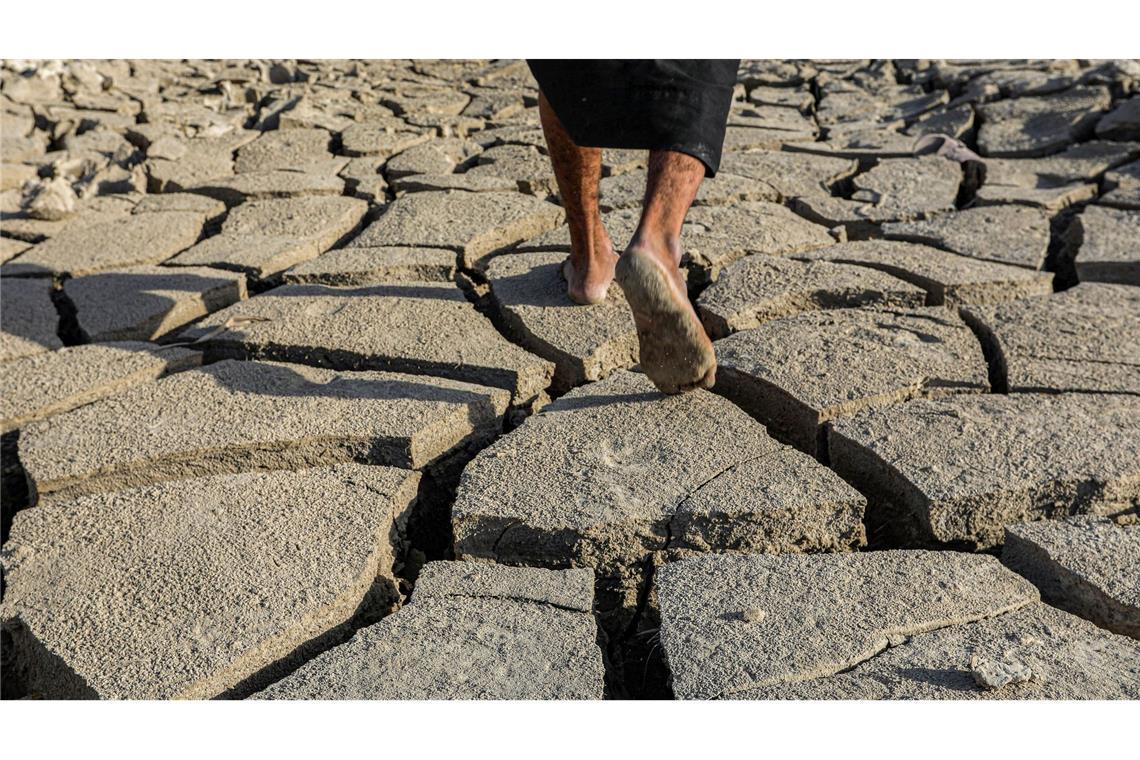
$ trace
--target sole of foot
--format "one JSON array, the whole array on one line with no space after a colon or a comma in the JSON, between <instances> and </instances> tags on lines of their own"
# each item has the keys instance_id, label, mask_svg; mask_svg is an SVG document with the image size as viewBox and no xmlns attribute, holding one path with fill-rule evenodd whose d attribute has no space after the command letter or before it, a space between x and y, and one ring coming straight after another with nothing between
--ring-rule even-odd
<instances>
[{"instance_id":1,"label":"sole of foot","mask_svg":"<svg viewBox=\"0 0 1140 760\"><path fill-rule=\"evenodd\" d=\"M639 339L640 363L644 372L659 390L670 395L700 388L710 388L715 384L716 361L712 345L688 299L683 281L662 262L648 250L630 248L618 259L615 274L633 313Z\"/></svg>"}]
</instances>

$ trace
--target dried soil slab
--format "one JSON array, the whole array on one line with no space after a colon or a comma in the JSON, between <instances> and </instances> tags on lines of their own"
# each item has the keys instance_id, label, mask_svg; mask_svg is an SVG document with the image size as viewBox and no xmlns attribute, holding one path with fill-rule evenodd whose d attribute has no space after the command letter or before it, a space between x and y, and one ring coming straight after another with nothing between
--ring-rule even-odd
<instances>
[{"instance_id":1,"label":"dried soil slab","mask_svg":"<svg viewBox=\"0 0 1140 760\"><path fill-rule=\"evenodd\" d=\"M811 261L829 261L862 266L882 271L927 290L927 305L986 304L1052 292L1052 275L986 261L982 261L921 245L894 241L856 241L800 254L795 258Z\"/></svg>"},{"instance_id":2,"label":"dried soil slab","mask_svg":"<svg viewBox=\"0 0 1140 760\"><path fill-rule=\"evenodd\" d=\"M814 97L809 89L803 87L757 86L750 89L748 93L748 101L760 105L789 107L798 109L805 112L810 110L815 104Z\"/></svg>"},{"instance_id":3,"label":"dried soil slab","mask_svg":"<svg viewBox=\"0 0 1140 760\"><path fill-rule=\"evenodd\" d=\"M270 359L315 364L347 370L373 369L434 375L508 389L518 404L528 403L550 386L554 365L509 342L469 303L455 283L409 282L353 288L337 288L320 285L284 285L210 315L184 334L194 340L213 332L202 344L210 357Z\"/></svg>"},{"instance_id":4,"label":"dried soil slab","mask_svg":"<svg viewBox=\"0 0 1140 760\"><path fill-rule=\"evenodd\" d=\"M331 160L337 158L328 150L331 137L326 130L314 129L281 129L263 132L260 136L237 150L234 168L237 173L258 172L281 169L301 170L308 165L329 165Z\"/></svg>"},{"instance_id":5,"label":"dried soil slab","mask_svg":"<svg viewBox=\"0 0 1140 760\"><path fill-rule=\"evenodd\" d=\"M202 214L205 219L212 219L222 216L226 211L226 204L218 200L193 193L184 192L144 195L132 209L132 214L172 212L192 212Z\"/></svg>"},{"instance_id":6,"label":"dried soil slab","mask_svg":"<svg viewBox=\"0 0 1140 760\"><path fill-rule=\"evenodd\" d=\"M557 186L549 157L534 147L521 145L503 145L489 148L476 158L477 165L464 172L474 178L498 177L514 181L517 191L543 197L557 192Z\"/></svg>"},{"instance_id":7,"label":"dried soil slab","mask_svg":"<svg viewBox=\"0 0 1140 760\"><path fill-rule=\"evenodd\" d=\"M460 252L463 266L471 267L486 255L555 228L563 221L564 215L560 207L534 197L518 193L422 192L403 196L388 206L382 216L366 228L352 243L352 247L403 246L443 248Z\"/></svg>"},{"instance_id":8,"label":"dried soil slab","mask_svg":"<svg viewBox=\"0 0 1140 760\"><path fill-rule=\"evenodd\" d=\"M903 130L905 134L918 137L928 134L944 134L960 139L964 138L973 128L975 124L975 113L972 107L965 105L951 107L947 105L936 108L922 116L910 126Z\"/></svg>"},{"instance_id":9,"label":"dried soil slab","mask_svg":"<svg viewBox=\"0 0 1140 760\"><path fill-rule=\"evenodd\" d=\"M2 558L7 587L0 615L14 643L15 661L31 695L44 698L159 699L215 697L245 691L289 665L306 648L319 650L319 637L338 635L355 618L378 614L392 600L395 583L391 569L396 556L395 525L415 498L418 473L393 468L344 464L302 472L265 472L205 477L47 503L19 514Z\"/></svg>"},{"instance_id":10,"label":"dried soil slab","mask_svg":"<svg viewBox=\"0 0 1140 760\"><path fill-rule=\"evenodd\" d=\"M1140 96L1134 95L1117 105L1096 124L1096 137L1111 140L1140 140Z\"/></svg>"},{"instance_id":11,"label":"dried soil slab","mask_svg":"<svg viewBox=\"0 0 1140 760\"><path fill-rule=\"evenodd\" d=\"M817 456L827 456L824 423L869 409L901 403L915 397L937 398L952 393L988 392L987 367L980 347L969 327L950 311L935 307L906 310L856 309L806 313L770 322L717 342L718 380L716 391L728 397L797 448Z\"/></svg>"},{"instance_id":12,"label":"dried soil slab","mask_svg":"<svg viewBox=\"0 0 1140 760\"><path fill-rule=\"evenodd\" d=\"M229 213L220 234L207 239L167 262L176 266L210 266L243 272L257 279L269 279L291 267L314 258L335 245L359 227L368 209L367 202L356 198L330 196L259 200L241 204Z\"/></svg>"},{"instance_id":13,"label":"dried soil slab","mask_svg":"<svg viewBox=\"0 0 1140 760\"><path fill-rule=\"evenodd\" d=\"M7 275L34 275L65 274L78 277L96 272L136 265L157 264L194 245L202 231L205 215L193 212L166 212L130 215L73 228L66 228L0 268L0 273Z\"/></svg>"},{"instance_id":14,"label":"dried soil slab","mask_svg":"<svg viewBox=\"0 0 1140 760\"><path fill-rule=\"evenodd\" d=\"M856 174L858 167L858 160L778 151L758 151L743 153L731 153L724 155L720 170L765 183L775 190L779 197L770 200L784 201L791 198L815 195L830 195L831 189L835 184Z\"/></svg>"},{"instance_id":15,"label":"dried soil slab","mask_svg":"<svg viewBox=\"0 0 1140 760\"><path fill-rule=\"evenodd\" d=\"M780 201L780 194L767 182L729 173L722 167L716 177L701 183L693 205L723 205L743 201ZM603 212L623 208L640 208L645 195L647 170L635 170L623 174L602 179L599 185L599 206Z\"/></svg>"},{"instance_id":16,"label":"dried soil slab","mask_svg":"<svg viewBox=\"0 0 1140 760\"><path fill-rule=\"evenodd\" d=\"M67 411L155 379L163 375L197 366L201 361L201 353L181 348L161 348L149 343L126 342L109 344L77 346L34 355L10 362L0 363L0 384L5 389L0 401L0 432L6 433L34 421Z\"/></svg>"},{"instance_id":17,"label":"dried soil slab","mask_svg":"<svg viewBox=\"0 0 1140 760\"><path fill-rule=\"evenodd\" d=\"M359 225L368 209L367 203L360 199L345 197L298 197L292 198L262 200L244 203L230 212L222 226L222 235L263 235L312 240L323 250L330 248Z\"/></svg>"},{"instance_id":18,"label":"dried soil slab","mask_svg":"<svg viewBox=\"0 0 1140 760\"><path fill-rule=\"evenodd\" d=\"M1029 605L1039 598L1033 586L989 556L927 551L883 551L867 553L807 555L707 555L665 565L659 572L655 585L661 609L661 643L671 672L674 695L682 699L736 698L756 689L781 687L810 679L823 679L881 655L887 649L930 630L967 624Z\"/></svg>"},{"instance_id":19,"label":"dried soil slab","mask_svg":"<svg viewBox=\"0 0 1140 760\"><path fill-rule=\"evenodd\" d=\"M961 310L964 317L979 335L1004 388L1010 392L1073 391L1126 393L1140 394L1140 293L1124 285L1082 284L1061 293L1013 301L990 307L968 307Z\"/></svg>"},{"instance_id":20,"label":"dried soil slab","mask_svg":"<svg viewBox=\"0 0 1140 760\"><path fill-rule=\"evenodd\" d=\"M1105 174L1104 183L1105 192L1099 199L1099 204L1125 209L1140 210L1140 161L1135 161Z\"/></svg>"},{"instance_id":21,"label":"dried soil slab","mask_svg":"<svg viewBox=\"0 0 1140 760\"><path fill-rule=\"evenodd\" d=\"M458 161L465 157L461 151L450 151L436 142L428 142L408 149L386 161L384 172L387 178L391 179L418 174L447 174L453 172Z\"/></svg>"},{"instance_id":22,"label":"dried soil slab","mask_svg":"<svg viewBox=\"0 0 1140 760\"><path fill-rule=\"evenodd\" d=\"M376 247L372 248L344 248L331 250L314 259L291 268L282 275L284 283L321 284L340 286L352 286L394 282L427 281L452 281L456 272L456 253L443 249L406 247Z\"/></svg>"},{"instance_id":23,"label":"dried soil slab","mask_svg":"<svg viewBox=\"0 0 1140 760\"><path fill-rule=\"evenodd\" d=\"M605 302L588 306L575 305L566 294L566 282L561 272L567 254L555 253L504 254L491 260L486 272L491 288L491 294L498 316L512 340L555 364L555 383L564 389L604 378L617 369L628 368L638 362L638 345L636 329L629 307L616 283L611 285Z\"/></svg>"},{"instance_id":24,"label":"dried soil slab","mask_svg":"<svg viewBox=\"0 0 1140 760\"><path fill-rule=\"evenodd\" d=\"M747 104L735 102L727 118L727 126L764 130L774 132L778 131L789 133L786 140L790 141L809 136L812 140L817 136L819 131L814 119L799 109L781 106Z\"/></svg>"},{"instance_id":25,"label":"dried soil slab","mask_svg":"<svg viewBox=\"0 0 1140 760\"><path fill-rule=\"evenodd\" d=\"M314 240L262 235L244 235L217 235L207 239L167 262L167 266L211 267L244 273L255 280L270 280L285 270L299 263L303 263L320 255L321 249Z\"/></svg>"},{"instance_id":26,"label":"dried soil slab","mask_svg":"<svg viewBox=\"0 0 1140 760\"><path fill-rule=\"evenodd\" d=\"M1140 526L1133 524L1119 524L1107 518L1074 517L1056 521L1050 520L1006 526L1002 562L1032 581L1040 590L1045 600L1111 631L1140 639Z\"/></svg>"},{"instance_id":27,"label":"dried soil slab","mask_svg":"<svg viewBox=\"0 0 1140 760\"><path fill-rule=\"evenodd\" d=\"M147 266L121 270L113 270L68 280L64 283L63 292L76 310L78 327L84 339L91 342L116 341L143 341L155 339L200 317L246 298L246 284L243 274L206 268L179 268Z\"/></svg>"},{"instance_id":28,"label":"dried soil slab","mask_svg":"<svg viewBox=\"0 0 1140 760\"><path fill-rule=\"evenodd\" d=\"M1079 282L1101 282L1140 285L1140 210L1115 209L1089 206L1076 217L1068 235L1076 250L1074 264Z\"/></svg>"},{"instance_id":29,"label":"dried soil slab","mask_svg":"<svg viewBox=\"0 0 1140 760\"><path fill-rule=\"evenodd\" d=\"M428 142L433 136L429 133L422 133L411 131L392 131L392 127L374 123L360 122L352 125L341 133L342 147L343 154L349 156L371 156L387 158L417 145Z\"/></svg>"},{"instance_id":30,"label":"dried soil slab","mask_svg":"<svg viewBox=\"0 0 1140 760\"><path fill-rule=\"evenodd\" d=\"M868 523L891 526L909 541L960 542L986 549L1002 542L1004 525L1066 514L1117 514L1140 506L1140 397L1115 394L1014 394L1010 395L960 395L938 400L917 399L898 407L872 411L831 424L828 443L832 468L868 496Z\"/></svg>"},{"instance_id":31,"label":"dried soil slab","mask_svg":"<svg viewBox=\"0 0 1140 760\"><path fill-rule=\"evenodd\" d=\"M407 193L443 191L484 192L516 192L518 182L510 178L486 174L474 175L466 172L456 174L426 174L405 176L392 180L392 190L398 194Z\"/></svg>"},{"instance_id":32,"label":"dried soil slab","mask_svg":"<svg viewBox=\"0 0 1140 760\"><path fill-rule=\"evenodd\" d=\"M381 93L379 99L381 104L391 109L398 115L429 114L454 116L460 114L470 101L472 97L463 91L446 86L433 85L400 85L398 90Z\"/></svg>"},{"instance_id":33,"label":"dried soil slab","mask_svg":"<svg viewBox=\"0 0 1140 760\"><path fill-rule=\"evenodd\" d=\"M203 475L259 469L294 469L351 460L419 469L469 441L481 441L497 434L508 399L503 391L451 381L380 372L341 373L325 369L272 363L224 361L195 370L185 371L25 428L20 439L21 457L30 478L41 495L56 493L64 497Z\"/></svg>"},{"instance_id":34,"label":"dried soil slab","mask_svg":"<svg viewBox=\"0 0 1140 760\"><path fill-rule=\"evenodd\" d=\"M222 201L229 207L251 200L300 196L327 195L337 196L344 193L345 181L334 174L325 174L308 171L276 169L248 172L216 179L189 187L188 192L202 195Z\"/></svg>"},{"instance_id":35,"label":"dried soil slab","mask_svg":"<svg viewBox=\"0 0 1140 760\"><path fill-rule=\"evenodd\" d=\"M843 130L829 128L828 139L816 142L799 142L787 144L784 149L790 152L801 152L850 159L867 159L904 158L911 157L915 138L909 135L902 134L880 125L857 125Z\"/></svg>"},{"instance_id":36,"label":"dried soil slab","mask_svg":"<svg viewBox=\"0 0 1140 760\"><path fill-rule=\"evenodd\" d=\"M1011 205L976 208L939 216L923 221L888 223L882 226L883 235L888 239L925 244L977 259L1041 270L1045 264L1050 238L1050 218L1040 209Z\"/></svg>"},{"instance_id":37,"label":"dried soil slab","mask_svg":"<svg viewBox=\"0 0 1140 760\"><path fill-rule=\"evenodd\" d=\"M64 345L58 336L59 317L51 298L52 284L49 280L40 279L4 278L0 281L0 361L9 361L60 348Z\"/></svg>"},{"instance_id":38,"label":"dried soil slab","mask_svg":"<svg viewBox=\"0 0 1140 760\"><path fill-rule=\"evenodd\" d=\"M771 439L762 426L725 399L704 391L663 398L643 375L620 370L601 381L572 390L475 457L463 473L452 512L457 557L548 567L593 566L606 593L600 601L606 625L628 623L636 606L645 563L662 551L674 556L707 551L756 551L789 552L850 549L863 544L862 497L814 460Z\"/></svg>"},{"instance_id":39,"label":"dried soil slab","mask_svg":"<svg viewBox=\"0 0 1140 760\"><path fill-rule=\"evenodd\" d=\"M819 129L813 122L792 109L774 109L796 114L798 124L803 128L776 125L770 127L762 126L760 120L753 120L751 125L736 124L727 126L723 146L724 152L747 151L759 149L776 150L795 144L812 144L818 137Z\"/></svg>"},{"instance_id":40,"label":"dried soil slab","mask_svg":"<svg viewBox=\"0 0 1140 760\"><path fill-rule=\"evenodd\" d=\"M723 207L701 207L691 209L686 218L686 225L682 238L687 263L698 271L697 278L707 281L714 281L723 267L748 254L759 253L780 256L798 253L831 245L835 242L826 229L805 220L783 206L773 203L755 202Z\"/></svg>"},{"instance_id":41,"label":"dried soil slab","mask_svg":"<svg viewBox=\"0 0 1140 760\"><path fill-rule=\"evenodd\" d=\"M1062 150L1066 145L1091 137L1096 123L1111 104L1111 96L1105 87L1075 87L1055 95L1011 99L980 105L979 110L981 121L978 136L978 144L982 155L998 157L1029 157L1046 155Z\"/></svg>"},{"instance_id":42,"label":"dried soil slab","mask_svg":"<svg viewBox=\"0 0 1140 760\"><path fill-rule=\"evenodd\" d=\"M239 130L216 138L209 138L156 140L147 146L148 159L144 165L148 180L148 191L154 193L176 192L201 183L234 174L233 152L258 137L259 133L253 130ZM159 148L168 146L173 149L166 153ZM139 135L144 141L146 136Z\"/></svg>"},{"instance_id":43,"label":"dried soil slab","mask_svg":"<svg viewBox=\"0 0 1140 760\"><path fill-rule=\"evenodd\" d=\"M851 197L860 202L872 204L875 216L880 218L911 219L954 210L956 199L962 179L962 169L958 163L939 156L928 156L918 158L881 160L876 166L851 180L855 189Z\"/></svg>"},{"instance_id":44,"label":"dried soil slab","mask_svg":"<svg viewBox=\"0 0 1140 760\"><path fill-rule=\"evenodd\" d=\"M925 304L926 292L920 288L881 272L860 267L823 261L801 261L753 254L724 268L718 280L701 293L697 305L703 324L711 337L718 339L737 331L755 328L768 321L807 311L873 306L892 307L917 307Z\"/></svg>"},{"instance_id":45,"label":"dried soil slab","mask_svg":"<svg viewBox=\"0 0 1140 760\"><path fill-rule=\"evenodd\" d=\"M1097 184L1081 182L1033 187L1027 187L1016 185L1001 185L987 182L976 194L975 203L980 206L1015 204L1039 208L1049 212L1056 212L1074 205L1094 199L1097 194Z\"/></svg>"},{"instance_id":46,"label":"dried soil slab","mask_svg":"<svg viewBox=\"0 0 1140 760\"><path fill-rule=\"evenodd\" d=\"M912 636L850 670L830 677L764 687L736 694L740 699L924 699L1067 699L1136 699L1140 692L1140 646L1135 641L1100 629L1084 620L1038 601L1017 610L971 623L940 628Z\"/></svg>"},{"instance_id":47,"label":"dried soil slab","mask_svg":"<svg viewBox=\"0 0 1140 760\"><path fill-rule=\"evenodd\" d=\"M33 247L30 243L11 238L0 238L0 264L5 263Z\"/></svg>"},{"instance_id":48,"label":"dried soil slab","mask_svg":"<svg viewBox=\"0 0 1140 760\"><path fill-rule=\"evenodd\" d=\"M380 622L357 632L351 641L327 651L253 698L267 699L600 699L603 695L604 670L592 611L593 575L587 568L561 571L457 562L432 562L423 568L409 604Z\"/></svg>"},{"instance_id":49,"label":"dried soil slab","mask_svg":"<svg viewBox=\"0 0 1140 760\"><path fill-rule=\"evenodd\" d=\"M1030 159L987 159L986 185L1018 186L1026 188L1051 187L1080 182L1092 182L1111 168L1125 163L1140 155L1140 143L1125 143L1095 140L1069 147L1065 151L1046 157Z\"/></svg>"}]
</instances>

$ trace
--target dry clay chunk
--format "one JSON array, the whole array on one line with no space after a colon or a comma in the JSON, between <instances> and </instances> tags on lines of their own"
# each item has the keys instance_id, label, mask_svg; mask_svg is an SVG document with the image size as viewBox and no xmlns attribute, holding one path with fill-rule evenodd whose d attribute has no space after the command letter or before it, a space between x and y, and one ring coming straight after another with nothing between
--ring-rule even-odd
<instances>
[{"instance_id":1,"label":"dry clay chunk","mask_svg":"<svg viewBox=\"0 0 1140 760\"><path fill-rule=\"evenodd\" d=\"M774 200L784 201L790 198L817 195L830 195L831 187L840 181L854 175L858 170L857 160L777 151L757 151L744 153L730 153L725 155L721 164L721 170L761 181L771 186L780 196Z\"/></svg>"},{"instance_id":2,"label":"dry clay chunk","mask_svg":"<svg viewBox=\"0 0 1140 760\"><path fill-rule=\"evenodd\" d=\"M563 387L571 387L606 377L615 370L630 367L638 362L638 346L636 328L629 307L616 283L611 284L605 302L586 306L576 305L568 299L562 268L566 254L538 252L503 255L491 260L486 272L494 305L510 337L534 353L555 363L555 381Z\"/></svg>"},{"instance_id":3,"label":"dry clay chunk","mask_svg":"<svg viewBox=\"0 0 1140 760\"><path fill-rule=\"evenodd\" d=\"M752 254L726 267L716 282L703 291L697 301L698 311L711 338L718 339L737 331L754 328L768 321L806 311L874 306L879 307L919 307L925 303L926 291L885 273L861 267L824 261L805 261Z\"/></svg>"},{"instance_id":4,"label":"dry clay chunk","mask_svg":"<svg viewBox=\"0 0 1140 760\"><path fill-rule=\"evenodd\" d=\"M1114 632L1140 639L1140 526L1133 524L1118 524L1107 518L1074 517L1063 520L1050 520L1007 526L1001 561L1036 584L1045 600Z\"/></svg>"},{"instance_id":5,"label":"dry clay chunk","mask_svg":"<svg viewBox=\"0 0 1140 760\"><path fill-rule=\"evenodd\" d=\"M291 469L351 460L419 469L465 443L485 440L498 433L509 396L503 391L446 380L380 372L343 373L304 366L254 362L225 361L180 373L25 428L20 441L21 456L29 477L41 495L58 492L66 496L202 475L260 469Z\"/></svg>"},{"instance_id":6,"label":"dry clay chunk","mask_svg":"<svg viewBox=\"0 0 1140 760\"><path fill-rule=\"evenodd\" d=\"M393 468L345 464L296 472L265 472L212 476L46 503L19 513L2 557L7 588L0 615L13 642L15 665L30 695L45 698L164 699L217 697L266 668L287 667L295 649L352 621L366 601L380 607L366 612L375 615L393 600L394 524L415 498L418 473Z\"/></svg>"},{"instance_id":7,"label":"dry clay chunk","mask_svg":"<svg viewBox=\"0 0 1140 760\"><path fill-rule=\"evenodd\" d=\"M154 266L144 266L120 270L111 270L68 280L64 283L63 292L75 309L79 329L86 340L94 342L155 339L198 318L246 298L246 283L243 274L207 268L177 268Z\"/></svg>"},{"instance_id":8,"label":"dry clay chunk","mask_svg":"<svg viewBox=\"0 0 1140 760\"><path fill-rule=\"evenodd\" d=\"M965 543L986 549L1001 543L1004 525L1066 514L1116 514L1140 507L1140 397L1116 394L1016 394L1008 395L960 395L938 400L917 399L893 408L875 410L831 423L828 444L832 468L868 496L868 521L877 524L891 523L914 531L910 540Z\"/></svg>"},{"instance_id":9,"label":"dry clay chunk","mask_svg":"<svg viewBox=\"0 0 1140 760\"><path fill-rule=\"evenodd\" d=\"M664 565L654 580L661 611L661 642L672 676L673 694L682 699L732 698L751 689L831 676L877 655L913 635L941 627L960 625L1014 610L1038 600L1036 588L989 556L959 553L896 550L866 553L804 555L707 555Z\"/></svg>"},{"instance_id":10,"label":"dry clay chunk","mask_svg":"<svg viewBox=\"0 0 1140 760\"><path fill-rule=\"evenodd\" d=\"M935 398L953 393L989 391L985 359L973 333L956 315L944 309L933 307L902 311L879 309L812 312L774 321L717 342L718 378L716 391L728 397L796 447L816 456L826 454L823 423L871 408L897 404L914 397Z\"/></svg>"},{"instance_id":11,"label":"dry clay chunk","mask_svg":"<svg viewBox=\"0 0 1140 760\"><path fill-rule=\"evenodd\" d=\"M192 246L198 239L205 221L205 215L197 212L161 212L136 214L76 227L67 227L46 241L37 245L0 269L4 275L66 274L77 277L100 271L134 265L159 263Z\"/></svg>"},{"instance_id":12,"label":"dry clay chunk","mask_svg":"<svg viewBox=\"0 0 1140 760\"><path fill-rule=\"evenodd\" d=\"M663 398L643 375L620 370L604 380L572 390L476 456L463 472L452 514L457 556L510 563L594 567L604 581L617 581L632 570L639 579L641 565L653 551L770 551L845 550L863 543L861 496L812 459L772 440L760 425L726 400L704 391Z\"/></svg>"},{"instance_id":13,"label":"dry clay chunk","mask_svg":"<svg viewBox=\"0 0 1140 760\"><path fill-rule=\"evenodd\" d=\"M1094 128L1101 115L1111 104L1111 95L1105 87L1075 87L1061 93L1039 97L1012 98L980 106L982 123L978 135L978 145L983 155L990 156L1025 157L1039 156L1059 151L1069 144L1091 136Z\"/></svg>"},{"instance_id":14,"label":"dry clay chunk","mask_svg":"<svg viewBox=\"0 0 1140 760\"><path fill-rule=\"evenodd\" d=\"M1098 281L1140 286L1140 210L1104 208L1089 205L1074 221L1069 236L1075 238L1077 248L1074 263L1078 280L1082 282Z\"/></svg>"},{"instance_id":15,"label":"dry clay chunk","mask_svg":"<svg viewBox=\"0 0 1140 760\"><path fill-rule=\"evenodd\" d=\"M726 206L709 206L693 208L687 215L682 240L686 261L701 272L699 279L706 281L715 280L721 268L750 253L756 253L783 256L833 245L834 240L824 227L810 223L779 203L753 202Z\"/></svg>"},{"instance_id":16,"label":"dry clay chunk","mask_svg":"<svg viewBox=\"0 0 1140 760\"><path fill-rule=\"evenodd\" d=\"M189 192L219 200L231 207L250 200L316 195L342 195L345 187L344 180L334 175L312 171L301 171L281 169L257 171L216 178L188 188Z\"/></svg>"},{"instance_id":17,"label":"dry clay chunk","mask_svg":"<svg viewBox=\"0 0 1140 760\"><path fill-rule=\"evenodd\" d=\"M1009 392L1068 391L1117 392L1140 394L1140 292L1129 286L1092 283L1080 285L1060 293L1023 299L988 307L963 307L960 312L978 334L995 364L1000 382Z\"/></svg>"},{"instance_id":18,"label":"dry clay chunk","mask_svg":"<svg viewBox=\"0 0 1140 760\"><path fill-rule=\"evenodd\" d=\"M37 278L31 279L5 277L0 280L0 361L8 361L61 348L63 344L58 336L59 316L52 301L52 284L50 280Z\"/></svg>"},{"instance_id":19,"label":"dry clay chunk","mask_svg":"<svg viewBox=\"0 0 1140 760\"><path fill-rule=\"evenodd\" d=\"M820 260L857 265L880 270L927 290L929 305L986 304L1052 292L1052 274L978 260L922 245L892 241L856 241L795 255L801 260Z\"/></svg>"},{"instance_id":20,"label":"dry clay chunk","mask_svg":"<svg viewBox=\"0 0 1140 760\"><path fill-rule=\"evenodd\" d=\"M368 209L367 201L341 196L302 196L251 201L238 206L227 215L220 234L205 240L171 260L169 264L181 266L211 266L242 271L262 278L270 276L301 262L311 259L332 247L360 225Z\"/></svg>"},{"instance_id":21,"label":"dry clay chunk","mask_svg":"<svg viewBox=\"0 0 1140 760\"><path fill-rule=\"evenodd\" d=\"M384 214L364 230L351 244L355 247L393 246L415 246L445 248L459 252L464 266L471 267L484 256L552 229L563 221L564 215L560 207L528 195L516 193L418 192L405 195L386 207Z\"/></svg>"},{"instance_id":22,"label":"dry clay chunk","mask_svg":"<svg viewBox=\"0 0 1140 760\"><path fill-rule=\"evenodd\" d=\"M324 129L311 128L307 129L281 129L264 132L256 139L237 149L234 170L239 173L280 169L301 169L308 165L327 165L335 156L327 149L332 136Z\"/></svg>"},{"instance_id":23,"label":"dry clay chunk","mask_svg":"<svg viewBox=\"0 0 1140 760\"><path fill-rule=\"evenodd\" d=\"M254 358L322 364L340 369L376 369L436 375L509 389L520 403L530 400L549 387L554 365L505 340L485 317L479 314L454 283L411 282L353 288L338 288L320 285L285 285L210 315L184 334L191 339L209 338L202 343L209 355L230 358Z\"/></svg>"},{"instance_id":24,"label":"dry clay chunk","mask_svg":"<svg viewBox=\"0 0 1140 760\"><path fill-rule=\"evenodd\" d=\"M456 253L442 249L405 247L377 247L373 248L342 248L329 251L310 261L298 264L281 275L284 283L322 284L338 286L351 286L395 282L424 281L452 281L456 272Z\"/></svg>"},{"instance_id":25,"label":"dry clay chunk","mask_svg":"<svg viewBox=\"0 0 1140 760\"><path fill-rule=\"evenodd\" d=\"M241 205L229 213L222 227L222 235L264 235L313 240L321 250L327 250L361 223L368 208L367 202L359 199L337 196L317 197L276 198L256 201Z\"/></svg>"},{"instance_id":26,"label":"dry clay chunk","mask_svg":"<svg viewBox=\"0 0 1140 760\"><path fill-rule=\"evenodd\" d=\"M553 570L458 562L432 562L423 568L409 604L375 625L358 631L351 641L326 652L254 697L272 699L601 699L603 691L604 670L592 614L593 576L589 569Z\"/></svg>"},{"instance_id":27,"label":"dry clay chunk","mask_svg":"<svg viewBox=\"0 0 1140 760\"><path fill-rule=\"evenodd\" d=\"M201 363L201 353L183 348L161 348L150 343L125 342L71 347L26 357L12 362L0 363L0 385L5 389L0 401L0 432L7 432L33 421L64 412L145 382L151 381L164 374L194 367Z\"/></svg>"},{"instance_id":28,"label":"dry clay chunk","mask_svg":"<svg viewBox=\"0 0 1140 760\"><path fill-rule=\"evenodd\" d=\"M882 230L885 238L929 245L973 258L1040 270L1044 267L1050 240L1050 221L1047 214L1039 209L1015 205L1002 206L988 206L937 216L927 220L884 224Z\"/></svg>"},{"instance_id":29,"label":"dry clay chunk","mask_svg":"<svg viewBox=\"0 0 1140 760\"><path fill-rule=\"evenodd\" d=\"M1014 611L962 625L953 625L914 635L850 670L830 677L763 687L736 694L737 699L846 699L944 699L1054 699L1137 699L1140 695L1140 644L1131 639L1105 631L1080 618L1040 602L1032 602Z\"/></svg>"},{"instance_id":30,"label":"dry clay chunk","mask_svg":"<svg viewBox=\"0 0 1140 760\"><path fill-rule=\"evenodd\" d=\"M854 201L872 204L873 210L866 215L872 219L910 219L954 210L963 171L958 163L939 156L927 156L918 158L882 160L868 171L853 178L852 183L855 189L851 197Z\"/></svg>"}]
</instances>

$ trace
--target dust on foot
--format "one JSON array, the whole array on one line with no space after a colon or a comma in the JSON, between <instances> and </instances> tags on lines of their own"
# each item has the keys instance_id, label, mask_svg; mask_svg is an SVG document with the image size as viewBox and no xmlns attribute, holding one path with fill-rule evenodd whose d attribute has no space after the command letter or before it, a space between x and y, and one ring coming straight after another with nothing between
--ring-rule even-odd
<instances>
[{"instance_id":1,"label":"dust on foot","mask_svg":"<svg viewBox=\"0 0 1140 760\"><path fill-rule=\"evenodd\" d=\"M641 368L658 389L667 394L675 394L699 388L711 388L715 382L716 362L712 344L704 330L688 298L684 282L676 266L667 264L650 249L632 246L618 259L615 275L630 305L637 328Z\"/></svg>"}]
</instances>

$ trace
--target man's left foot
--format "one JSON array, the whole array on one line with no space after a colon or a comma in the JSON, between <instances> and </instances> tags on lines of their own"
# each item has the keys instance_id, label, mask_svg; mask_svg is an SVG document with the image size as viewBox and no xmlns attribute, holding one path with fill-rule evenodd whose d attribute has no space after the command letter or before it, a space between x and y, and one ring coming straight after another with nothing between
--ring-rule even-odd
<instances>
[{"instance_id":1,"label":"man's left foot","mask_svg":"<svg viewBox=\"0 0 1140 760\"><path fill-rule=\"evenodd\" d=\"M716 360L713 347L688 298L684 281L676 264L677 257L662 247L657 248L634 242L622 255L616 267L616 276L633 314L638 336L641 368L657 388L665 394L676 394L700 388L709 389L715 384Z\"/></svg>"}]
</instances>

